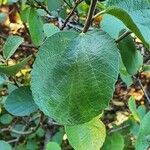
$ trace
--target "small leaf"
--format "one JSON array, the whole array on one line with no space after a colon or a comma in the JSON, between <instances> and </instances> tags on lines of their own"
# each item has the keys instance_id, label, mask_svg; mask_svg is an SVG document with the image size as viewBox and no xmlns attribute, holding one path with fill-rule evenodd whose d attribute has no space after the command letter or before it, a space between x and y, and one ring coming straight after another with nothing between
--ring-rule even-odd
<instances>
[{"instance_id":1,"label":"small leaf","mask_svg":"<svg viewBox=\"0 0 150 150\"><path fill-rule=\"evenodd\" d=\"M25 68L25 66L31 58L32 56L31 55L29 56L22 61L14 65L10 66L5 65L1 64L0 67L0 73L1 73L5 74L9 76L14 75L20 71L24 66Z\"/></svg>"},{"instance_id":2,"label":"small leaf","mask_svg":"<svg viewBox=\"0 0 150 150\"><path fill-rule=\"evenodd\" d=\"M46 150L61 150L61 147L59 146L60 145L55 142L49 142L46 147Z\"/></svg>"},{"instance_id":3,"label":"small leaf","mask_svg":"<svg viewBox=\"0 0 150 150\"><path fill-rule=\"evenodd\" d=\"M4 141L0 140L0 149L3 150L12 150L12 148L10 144Z\"/></svg>"},{"instance_id":4,"label":"small leaf","mask_svg":"<svg viewBox=\"0 0 150 150\"><path fill-rule=\"evenodd\" d=\"M123 136L119 133L112 133L111 135L107 135L106 138L106 139L101 150L123 150L124 146L124 140Z\"/></svg>"},{"instance_id":5,"label":"small leaf","mask_svg":"<svg viewBox=\"0 0 150 150\"><path fill-rule=\"evenodd\" d=\"M99 150L102 146L105 140L106 132L105 125L100 121L98 117L97 117L88 122L83 124L71 126L65 126L66 133L69 141L72 147L76 150Z\"/></svg>"},{"instance_id":6,"label":"small leaf","mask_svg":"<svg viewBox=\"0 0 150 150\"><path fill-rule=\"evenodd\" d=\"M60 32L60 29L54 25L52 24L45 23L43 27L44 28L44 32L47 37L49 37L58 32Z\"/></svg>"},{"instance_id":7,"label":"small leaf","mask_svg":"<svg viewBox=\"0 0 150 150\"><path fill-rule=\"evenodd\" d=\"M150 65L143 65L143 67L142 68L144 72L148 72L149 74L150 70Z\"/></svg>"},{"instance_id":8,"label":"small leaf","mask_svg":"<svg viewBox=\"0 0 150 150\"><path fill-rule=\"evenodd\" d=\"M127 87L128 87L133 83L132 76L127 72L126 68L123 63L121 58L120 67L120 76L123 82L126 83Z\"/></svg>"},{"instance_id":9,"label":"small leaf","mask_svg":"<svg viewBox=\"0 0 150 150\"><path fill-rule=\"evenodd\" d=\"M48 9L51 11L57 11L57 9L60 9L63 4L63 0L47 0L48 5Z\"/></svg>"},{"instance_id":10,"label":"small leaf","mask_svg":"<svg viewBox=\"0 0 150 150\"><path fill-rule=\"evenodd\" d=\"M24 42L24 39L21 37L12 35L8 37L4 45L3 50L3 56L6 60L10 58L15 52L20 45Z\"/></svg>"},{"instance_id":11,"label":"small leaf","mask_svg":"<svg viewBox=\"0 0 150 150\"><path fill-rule=\"evenodd\" d=\"M136 106L135 99L133 96L131 96L128 101L128 106L133 116L136 121L140 121L139 115L138 115Z\"/></svg>"},{"instance_id":12,"label":"small leaf","mask_svg":"<svg viewBox=\"0 0 150 150\"><path fill-rule=\"evenodd\" d=\"M52 138L52 141L55 142L56 142L61 145L62 144L64 133L65 135L64 128L60 128L58 132L56 132Z\"/></svg>"},{"instance_id":13,"label":"small leaf","mask_svg":"<svg viewBox=\"0 0 150 150\"><path fill-rule=\"evenodd\" d=\"M15 116L27 116L36 111L38 108L34 102L33 97L32 99L32 94L29 87L27 86L23 86L25 87L21 87L13 91L8 96L5 102L5 106L4 104L6 110L10 113Z\"/></svg>"},{"instance_id":14,"label":"small leaf","mask_svg":"<svg viewBox=\"0 0 150 150\"><path fill-rule=\"evenodd\" d=\"M136 141L136 145L135 146L136 150L148 150L148 148L150 145L150 129L149 131L150 123L150 112L148 112L143 119L141 123L138 136Z\"/></svg>"},{"instance_id":15,"label":"small leaf","mask_svg":"<svg viewBox=\"0 0 150 150\"><path fill-rule=\"evenodd\" d=\"M130 75L133 75L137 73L141 67L143 63L143 58L139 51L137 51L137 50L132 37L130 35L126 37L118 43L118 47L120 51L122 59L123 62L127 70ZM127 30L123 30L120 32L120 36L121 35Z\"/></svg>"},{"instance_id":16,"label":"small leaf","mask_svg":"<svg viewBox=\"0 0 150 150\"><path fill-rule=\"evenodd\" d=\"M0 117L0 122L3 124L10 124L13 119L13 117L12 116L8 114L5 114Z\"/></svg>"},{"instance_id":17,"label":"small leaf","mask_svg":"<svg viewBox=\"0 0 150 150\"><path fill-rule=\"evenodd\" d=\"M3 12L1 13L0 14L0 24L6 21L7 17L7 14Z\"/></svg>"},{"instance_id":18,"label":"small leaf","mask_svg":"<svg viewBox=\"0 0 150 150\"><path fill-rule=\"evenodd\" d=\"M35 46L37 46L41 45L44 39L43 23L40 16L38 15L37 11L33 8L31 8L30 11L28 19L29 27L29 29L32 41Z\"/></svg>"}]
</instances>

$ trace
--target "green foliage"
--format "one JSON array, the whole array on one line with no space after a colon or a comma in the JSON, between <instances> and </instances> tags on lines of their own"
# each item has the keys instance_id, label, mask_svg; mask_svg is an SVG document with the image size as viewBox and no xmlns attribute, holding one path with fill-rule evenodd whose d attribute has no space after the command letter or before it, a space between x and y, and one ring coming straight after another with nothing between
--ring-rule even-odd
<instances>
[{"instance_id":1,"label":"green foliage","mask_svg":"<svg viewBox=\"0 0 150 150\"><path fill-rule=\"evenodd\" d=\"M139 117L137 113L137 110L135 101L134 97L130 97L129 101L128 102L128 106L135 120L140 121Z\"/></svg>"},{"instance_id":2,"label":"green foliage","mask_svg":"<svg viewBox=\"0 0 150 150\"><path fill-rule=\"evenodd\" d=\"M143 63L143 58L139 51L137 51L137 50L132 37L129 35L119 42L118 47L119 48L122 59L123 62L127 70L130 75L133 75L137 73L141 67ZM121 35L127 31L125 30L124 30L120 32L120 36Z\"/></svg>"},{"instance_id":3,"label":"green foliage","mask_svg":"<svg viewBox=\"0 0 150 150\"><path fill-rule=\"evenodd\" d=\"M68 137L68 139L70 143L73 147L74 149L79 150L99 150L102 146L105 140L106 132L105 126L104 125L99 119L99 117L96 117L89 122L79 125L69 126L65 126L66 133Z\"/></svg>"},{"instance_id":4,"label":"green foliage","mask_svg":"<svg viewBox=\"0 0 150 150\"><path fill-rule=\"evenodd\" d=\"M86 122L90 120L94 117L98 115L105 108L106 108L114 90L114 85L116 81L118 76L119 62L119 55L113 39L109 35L104 32L100 32L94 31L86 34L82 34L78 35L76 33L68 32L64 32L58 33L48 38L41 48L34 65L32 72L32 81L31 85L34 98L36 103L43 112L49 116L53 118L60 123L65 124L78 124ZM45 72L44 76L42 76L42 72ZM57 46L61 44L61 47ZM49 62L49 65L46 63Z\"/></svg>"},{"instance_id":5,"label":"green foliage","mask_svg":"<svg viewBox=\"0 0 150 150\"><path fill-rule=\"evenodd\" d=\"M9 96L7 98L5 102L5 107L8 112L16 116L25 116L29 115L37 110L37 106L36 106L32 97L32 95L29 87L28 86L26 87L21 87L11 92Z\"/></svg>"},{"instance_id":6,"label":"green foliage","mask_svg":"<svg viewBox=\"0 0 150 150\"><path fill-rule=\"evenodd\" d=\"M23 43L24 39L18 36L12 36L14 35L10 36L7 38L7 39L5 44L3 48L3 57L7 60L13 55L19 46L19 45Z\"/></svg>"},{"instance_id":7,"label":"green foliage","mask_svg":"<svg viewBox=\"0 0 150 150\"><path fill-rule=\"evenodd\" d=\"M123 150L124 148L124 140L123 136L119 133L113 133L111 134L106 136L106 139L104 144L102 148L102 150Z\"/></svg>"},{"instance_id":8,"label":"green foliage","mask_svg":"<svg viewBox=\"0 0 150 150\"><path fill-rule=\"evenodd\" d=\"M12 149L11 145L4 141L0 140L0 146L1 150L12 150Z\"/></svg>"},{"instance_id":9,"label":"green foliage","mask_svg":"<svg viewBox=\"0 0 150 150\"><path fill-rule=\"evenodd\" d=\"M42 20L35 9L33 8L31 8L30 11L28 19L29 27L29 29L32 41L35 45L35 46L39 46L41 45L43 41L45 36L44 33L43 28L43 24Z\"/></svg>"},{"instance_id":10,"label":"green foliage","mask_svg":"<svg viewBox=\"0 0 150 150\"><path fill-rule=\"evenodd\" d=\"M148 0L136 0L132 1L128 0L108 0L108 9L106 9L105 13L107 13L116 17L122 21L126 26L140 38L147 47L149 47L150 39L149 35L148 37L150 31L149 22L150 13L149 8L150 10L150 4ZM144 20L144 25L143 23Z\"/></svg>"},{"instance_id":11,"label":"green foliage","mask_svg":"<svg viewBox=\"0 0 150 150\"><path fill-rule=\"evenodd\" d=\"M49 142L46 147L46 150L61 150L60 146L55 142Z\"/></svg>"},{"instance_id":12,"label":"green foliage","mask_svg":"<svg viewBox=\"0 0 150 150\"><path fill-rule=\"evenodd\" d=\"M12 122L13 118L12 116L8 114L5 114L0 117L0 122L3 124L10 124Z\"/></svg>"},{"instance_id":13,"label":"green foliage","mask_svg":"<svg viewBox=\"0 0 150 150\"><path fill-rule=\"evenodd\" d=\"M149 122L150 118L150 112L147 113L145 105L137 106L134 97L129 97L128 106L130 113L128 120L119 126L112 124L113 128L106 133L105 124L96 117L104 111L112 98L115 87L119 73L123 82L129 87L133 83L132 76L136 77L137 72L143 71L148 72L150 68L149 64L143 65L143 58L141 54L137 49L132 35L125 35L125 31L131 31L142 41L145 46L149 47L150 43L150 0L109 0L102 2L105 0L98 0L94 11L94 0L85 0L81 2L72 0L12 0L0 0L0 5L4 6L9 4L10 9L8 14L0 12L0 27L5 26L6 18L10 21L20 17L25 27L23 32L16 32L16 35L9 35L2 49L3 56L0 57L0 93L0 123L3 129L0 129L0 137L6 131L11 132L6 137L6 141L10 142L18 150L31 150L42 149L41 143L47 143L47 135L50 127L50 132L51 141L43 146L47 150L60 150L62 145L68 143L63 141L63 137L66 132L70 144L76 150L125 150L133 147L137 150L147 150L150 144ZM22 43L21 51L25 50L27 54L33 53L35 60L32 70L32 59L29 64L32 72L30 77L30 69L24 69L24 74L22 69L24 68L32 56L25 58L17 64L10 66L8 64L10 57L17 58L15 52ZM6 142L0 140L0 149L11 150L11 146ZM16 138L19 141L10 141L9 136ZM71 31L62 31L63 23L66 22L65 30ZM59 124L63 126L53 128L54 124ZM99 29L95 29L99 23L100 23ZM38 142L45 137L45 141ZM38 108L43 112L37 112ZM13 118L8 112L15 116ZM31 91L30 88L30 78L31 80ZM48 119L44 114L50 117ZM36 127L31 129L32 125ZM1 35L2 39L6 39ZM26 40L29 45L26 45ZM24 36L24 38L17 35ZM20 144L18 147L16 143Z\"/></svg>"},{"instance_id":14,"label":"green foliage","mask_svg":"<svg viewBox=\"0 0 150 150\"><path fill-rule=\"evenodd\" d=\"M2 64L0 64L0 73L1 73L5 74L9 76L14 75L20 71L24 66L25 68L25 66L31 58L32 56L31 55L29 56L20 62L14 65L9 66Z\"/></svg>"},{"instance_id":15,"label":"green foliage","mask_svg":"<svg viewBox=\"0 0 150 150\"><path fill-rule=\"evenodd\" d=\"M63 4L63 0L54 0L56 1L52 0L47 0L48 5L48 9L51 11L57 11L55 10L60 9Z\"/></svg>"},{"instance_id":16,"label":"green foliage","mask_svg":"<svg viewBox=\"0 0 150 150\"><path fill-rule=\"evenodd\" d=\"M141 124L140 127L138 136L136 142L136 150L147 150L149 146L150 136L150 130L149 129L150 123L149 119L150 121L150 112L148 113L147 113L143 119Z\"/></svg>"},{"instance_id":17,"label":"green foliage","mask_svg":"<svg viewBox=\"0 0 150 150\"><path fill-rule=\"evenodd\" d=\"M52 24L50 24L46 23L46 25L45 23L43 27L45 35L48 37L49 37L56 33L60 31L59 28Z\"/></svg>"}]
</instances>

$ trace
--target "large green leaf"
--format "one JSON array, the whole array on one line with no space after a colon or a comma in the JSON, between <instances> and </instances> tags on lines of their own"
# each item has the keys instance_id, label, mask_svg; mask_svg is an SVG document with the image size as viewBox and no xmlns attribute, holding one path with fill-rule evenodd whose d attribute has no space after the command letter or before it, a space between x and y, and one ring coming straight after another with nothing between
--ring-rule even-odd
<instances>
[{"instance_id":1,"label":"large green leaf","mask_svg":"<svg viewBox=\"0 0 150 150\"><path fill-rule=\"evenodd\" d=\"M128 28L138 36L141 40L142 41L149 47L150 43L150 35L149 37L150 31L150 4L148 0L109 0L108 3L108 7L105 13L107 13L116 17L122 21Z\"/></svg>"},{"instance_id":2,"label":"large green leaf","mask_svg":"<svg viewBox=\"0 0 150 150\"><path fill-rule=\"evenodd\" d=\"M32 8L30 9L29 18L28 16L29 29L32 41L36 46L38 46L42 44L44 38L43 23L40 17L37 12L34 8Z\"/></svg>"},{"instance_id":3,"label":"large green leaf","mask_svg":"<svg viewBox=\"0 0 150 150\"><path fill-rule=\"evenodd\" d=\"M55 34L47 39L40 49L33 67L32 74L32 79L31 86L34 99L36 103L45 114L53 118L60 123L65 124L78 124L90 121L94 117L100 114L103 109L107 107L109 101L112 97L114 90L114 86L118 76L119 65L119 61L120 57L114 41L108 34L102 31L95 31L82 34L78 35L72 32L60 32Z\"/></svg>"},{"instance_id":4,"label":"large green leaf","mask_svg":"<svg viewBox=\"0 0 150 150\"><path fill-rule=\"evenodd\" d=\"M12 150L12 148L10 144L4 141L0 140L0 149L3 150Z\"/></svg>"},{"instance_id":5,"label":"large green leaf","mask_svg":"<svg viewBox=\"0 0 150 150\"><path fill-rule=\"evenodd\" d=\"M25 87L21 87L13 91L8 96L5 102L5 105L4 105L7 111L12 114L16 116L25 116L30 115L30 114L38 109L37 105L35 104L33 98L32 99L32 94L30 88L27 86L23 86Z\"/></svg>"},{"instance_id":6,"label":"large green leaf","mask_svg":"<svg viewBox=\"0 0 150 150\"><path fill-rule=\"evenodd\" d=\"M16 36L11 35L11 36L8 37L5 44L3 48L3 55L6 60L10 58L14 53L17 49L22 42L23 44L24 39L22 37Z\"/></svg>"},{"instance_id":7,"label":"large green leaf","mask_svg":"<svg viewBox=\"0 0 150 150\"><path fill-rule=\"evenodd\" d=\"M127 70L130 75L133 75L137 73L141 67L143 63L143 58L139 51L137 51L137 50L132 37L130 35L126 37L118 43L118 47L120 51L122 59L123 62ZM127 30L123 30L120 32L120 36L121 35Z\"/></svg>"},{"instance_id":8,"label":"large green leaf","mask_svg":"<svg viewBox=\"0 0 150 150\"><path fill-rule=\"evenodd\" d=\"M105 125L100 121L98 117L91 120L91 121L80 125L70 126L66 126L65 128L68 139L72 147L76 150L99 150L102 146L105 140L106 132Z\"/></svg>"},{"instance_id":9,"label":"large green leaf","mask_svg":"<svg viewBox=\"0 0 150 150\"><path fill-rule=\"evenodd\" d=\"M14 75L20 71L24 66L25 68L25 66L31 58L32 56L31 55L29 56L20 62L15 65L9 66L1 64L0 65L0 73L1 73L5 74L9 76Z\"/></svg>"},{"instance_id":10,"label":"large green leaf","mask_svg":"<svg viewBox=\"0 0 150 150\"><path fill-rule=\"evenodd\" d=\"M150 112L148 112L143 119L141 123L138 136L136 142L136 150L147 150L150 145L150 129L149 131L150 123Z\"/></svg>"},{"instance_id":11,"label":"large green leaf","mask_svg":"<svg viewBox=\"0 0 150 150\"><path fill-rule=\"evenodd\" d=\"M123 150L124 146L124 140L123 136L119 133L112 133L111 135L107 135L106 139L103 146L101 150Z\"/></svg>"}]
</instances>

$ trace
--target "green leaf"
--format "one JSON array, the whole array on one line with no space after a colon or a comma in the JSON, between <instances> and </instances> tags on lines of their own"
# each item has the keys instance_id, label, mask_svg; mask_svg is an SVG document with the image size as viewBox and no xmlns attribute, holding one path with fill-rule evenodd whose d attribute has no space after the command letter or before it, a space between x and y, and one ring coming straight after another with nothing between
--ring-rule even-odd
<instances>
[{"instance_id":1,"label":"green leaf","mask_svg":"<svg viewBox=\"0 0 150 150\"><path fill-rule=\"evenodd\" d=\"M39 16L38 15L37 11L33 8L31 8L30 11L28 19L29 27L29 29L32 41L35 46L37 46L41 45L44 39L43 23L41 17Z\"/></svg>"},{"instance_id":2,"label":"green leaf","mask_svg":"<svg viewBox=\"0 0 150 150\"><path fill-rule=\"evenodd\" d=\"M146 107L144 105L140 105L137 110L137 113L140 119L141 122L142 120L146 114Z\"/></svg>"},{"instance_id":3,"label":"green leaf","mask_svg":"<svg viewBox=\"0 0 150 150\"><path fill-rule=\"evenodd\" d=\"M2 74L0 74L0 85L4 84L6 80L6 77Z\"/></svg>"},{"instance_id":4,"label":"green leaf","mask_svg":"<svg viewBox=\"0 0 150 150\"><path fill-rule=\"evenodd\" d=\"M60 9L63 4L63 0L47 0L48 5L48 9L51 11L57 11L55 10Z\"/></svg>"},{"instance_id":5,"label":"green leaf","mask_svg":"<svg viewBox=\"0 0 150 150\"><path fill-rule=\"evenodd\" d=\"M43 128L39 128L36 132L37 136L42 137L44 136L45 132Z\"/></svg>"},{"instance_id":6,"label":"green leaf","mask_svg":"<svg viewBox=\"0 0 150 150\"><path fill-rule=\"evenodd\" d=\"M120 51L122 59L123 62L127 70L130 75L133 75L137 73L141 67L143 63L143 58L139 51L137 51L137 50L132 37L130 35L126 37L118 43L118 47ZM127 30L123 30L120 32L120 36L121 35Z\"/></svg>"},{"instance_id":7,"label":"green leaf","mask_svg":"<svg viewBox=\"0 0 150 150\"><path fill-rule=\"evenodd\" d=\"M24 39L21 37L12 35L8 37L4 45L3 50L3 56L6 60L10 58L15 52L20 45L24 42Z\"/></svg>"},{"instance_id":8,"label":"green leaf","mask_svg":"<svg viewBox=\"0 0 150 150\"><path fill-rule=\"evenodd\" d=\"M128 106L133 116L136 121L140 121L139 115L138 115L136 106L135 99L133 96L131 96L128 101Z\"/></svg>"},{"instance_id":9,"label":"green leaf","mask_svg":"<svg viewBox=\"0 0 150 150\"><path fill-rule=\"evenodd\" d=\"M49 37L58 32L60 32L60 29L54 25L53 24L45 23L43 27L45 35L48 37Z\"/></svg>"},{"instance_id":10,"label":"green leaf","mask_svg":"<svg viewBox=\"0 0 150 150\"><path fill-rule=\"evenodd\" d=\"M29 56L22 61L18 63L15 65L9 66L1 64L0 67L0 73L1 73L5 74L9 76L14 75L20 71L24 66L25 68L25 66L31 58L32 56L31 55Z\"/></svg>"},{"instance_id":11,"label":"green leaf","mask_svg":"<svg viewBox=\"0 0 150 150\"><path fill-rule=\"evenodd\" d=\"M27 141L27 150L38 150L39 149L38 146L38 142L34 140L30 139Z\"/></svg>"},{"instance_id":12,"label":"green leaf","mask_svg":"<svg viewBox=\"0 0 150 150\"><path fill-rule=\"evenodd\" d=\"M71 126L65 126L66 133L69 141L72 147L76 150L99 150L102 146L105 140L106 132L105 125L100 121L98 117L97 117L88 122L83 124Z\"/></svg>"},{"instance_id":13,"label":"green leaf","mask_svg":"<svg viewBox=\"0 0 150 150\"><path fill-rule=\"evenodd\" d=\"M12 122L13 118L12 116L8 114L5 114L0 117L0 122L3 124L10 124Z\"/></svg>"},{"instance_id":14,"label":"green leaf","mask_svg":"<svg viewBox=\"0 0 150 150\"><path fill-rule=\"evenodd\" d=\"M106 138L106 139L101 150L123 150L124 146L124 140L123 136L119 133L112 133L111 135L107 135Z\"/></svg>"},{"instance_id":15,"label":"green leaf","mask_svg":"<svg viewBox=\"0 0 150 150\"><path fill-rule=\"evenodd\" d=\"M56 132L52 138L52 141L55 142L56 142L61 145L62 144L64 133L65 135L64 128L60 128L58 132Z\"/></svg>"},{"instance_id":16,"label":"green leaf","mask_svg":"<svg viewBox=\"0 0 150 150\"><path fill-rule=\"evenodd\" d=\"M149 74L150 70L150 65L143 65L142 69L144 72L148 72Z\"/></svg>"},{"instance_id":17,"label":"green leaf","mask_svg":"<svg viewBox=\"0 0 150 150\"><path fill-rule=\"evenodd\" d=\"M29 22L28 21L29 16L30 12L30 7L27 7L22 10L20 10L20 14L21 20L25 23Z\"/></svg>"},{"instance_id":18,"label":"green leaf","mask_svg":"<svg viewBox=\"0 0 150 150\"><path fill-rule=\"evenodd\" d=\"M112 97L114 91L114 87L116 80L117 82L118 74L120 57L114 41L109 35L102 31L94 31L83 34L78 35L73 32L60 32L55 34L47 39L40 49L33 67L32 74L32 78L31 87L35 102L44 113L57 121L62 124L72 125L84 123L89 121L93 118L101 113L103 109L107 107L109 101Z\"/></svg>"},{"instance_id":19,"label":"green leaf","mask_svg":"<svg viewBox=\"0 0 150 150\"><path fill-rule=\"evenodd\" d=\"M32 97L32 94L29 87L27 86L23 86L25 87L21 87L13 91L8 96L5 102L5 105L4 105L7 111L12 114L16 116L27 116L34 112L38 109Z\"/></svg>"},{"instance_id":20,"label":"green leaf","mask_svg":"<svg viewBox=\"0 0 150 150\"><path fill-rule=\"evenodd\" d=\"M149 27L150 21L149 22L150 14L150 4L148 0L133 0L135 1L127 0L109 0L108 2L108 6L110 6L106 9L105 13L107 13L116 17L122 21L131 31L135 33L138 38L148 47L150 46L150 25Z\"/></svg>"},{"instance_id":21,"label":"green leaf","mask_svg":"<svg viewBox=\"0 0 150 150\"><path fill-rule=\"evenodd\" d=\"M0 14L0 23L6 22L4 21L6 20L8 15L6 13L2 12Z\"/></svg>"},{"instance_id":22,"label":"green leaf","mask_svg":"<svg viewBox=\"0 0 150 150\"><path fill-rule=\"evenodd\" d=\"M136 147L135 145L136 149L137 150L147 150L150 145L150 129L149 131L150 123L150 112L148 112L143 119L141 123L138 136L136 142Z\"/></svg>"},{"instance_id":23,"label":"green leaf","mask_svg":"<svg viewBox=\"0 0 150 150\"><path fill-rule=\"evenodd\" d=\"M112 38L117 39L119 36L119 34L121 30L126 28L125 26L120 20L113 16L108 14L105 14L103 17L102 21L101 21L100 25L103 31L107 32Z\"/></svg>"},{"instance_id":24,"label":"green leaf","mask_svg":"<svg viewBox=\"0 0 150 150\"><path fill-rule=\"evenodd\" d=\"M0 140L0 149L3 150L12 150L12 148L10 144L2 140Z\"/></svg>"},{"instance_id":25,"label":"green leaf","mask_svg":"<svg viewBox=\"0 0 150 150\"><path fill-rule=\"evenodd\" d=\"M61 150L61 148L58 143L54 142L49 142L46 147L46 150Z\"/></svg>"},{"instance_id":26,"label":"green leaf","mask_svg":"<svg viewBox=\"0 0 150 150\"><path fill-rule=\"evenodd\" d=\"M121 58L120 67L120 76L123 82L125 82L128 88L133 82L132 77L127 71L126 68L123 63Z\"/></svg>"}]
</instances>

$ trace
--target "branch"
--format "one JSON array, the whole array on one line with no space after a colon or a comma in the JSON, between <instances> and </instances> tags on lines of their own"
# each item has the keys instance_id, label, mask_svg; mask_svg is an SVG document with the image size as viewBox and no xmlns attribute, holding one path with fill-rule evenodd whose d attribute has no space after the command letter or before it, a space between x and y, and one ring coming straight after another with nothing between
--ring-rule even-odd
<instances>
[{"instance_id":1,"label":"branch","mask_svg":"<svg viewBox=\"0 0 150 150\"><path fill-rule=\"evenodd\" d=\"M150 99L145 89L144 88L144 87L140 79L139 80L139 76L137 79L134 75L133 78L137 80L139 85L140 85L141 88L145 96L148 101L149 105L150 103Z\"/></svg>"},{"instance_id":2,"label":"branch","mask_svg":"<svg viewBox=\"0 0 150 150\"><path fill-rule=\"evenodd\" d=\"M85 25L82 32L84 33L87 32L92 22L92 17L93 17L96 6L98 0L92 0L89 10L88 15L86 20Z\"/></svg>"},{"instance_id":3,"label":"branch","mask_svg":"<svg viewBox=\"0 0 150 150\"><path fill-rule=\"evenodd\" d=\"M32 134L36 132L40 126L40 122L41 123L43 119L43 115L42 113L40 117L39 124L35 127L33 128L29 131L20 131L13 129L10 125L8 128L0 129L0 133L7 131L15 133L21 135L28 135Z\"/></svg>"},{"instance_id":4,"label":"branch","mask_svg":"<svg viewBox=\"0 0 150 150\"><path fill-rule=\"evenodd\" d=\"M125 32L117 39L116 40L115 42L118 43L124 39L126 37L132 33L130 30L128 30Z\"/></svg>"},{"instance_id":5,"label":"branch","mask_svg":"<svg viewBox=\"0 0 150 150\"><path fill-rule=\"evenodd\" d=\"M76 8L77 8L77 6L83 1L81 0L76 0L74 4L73 8L68 16L65 21L61 29L62 31L64 29L67 24L74 13Z\"/></svg>"},{"instance_id":6,"label":"branch","mask_svg":"<svg viewBox=\"0 0 150 150\"><path fill-rule=\"evenodd\" d=\"M117 132L126 128L130 126L129 124L122 126L115 129L110 130L108 133L109 134L116 132Z\"/></svg>"}]
</instances>

